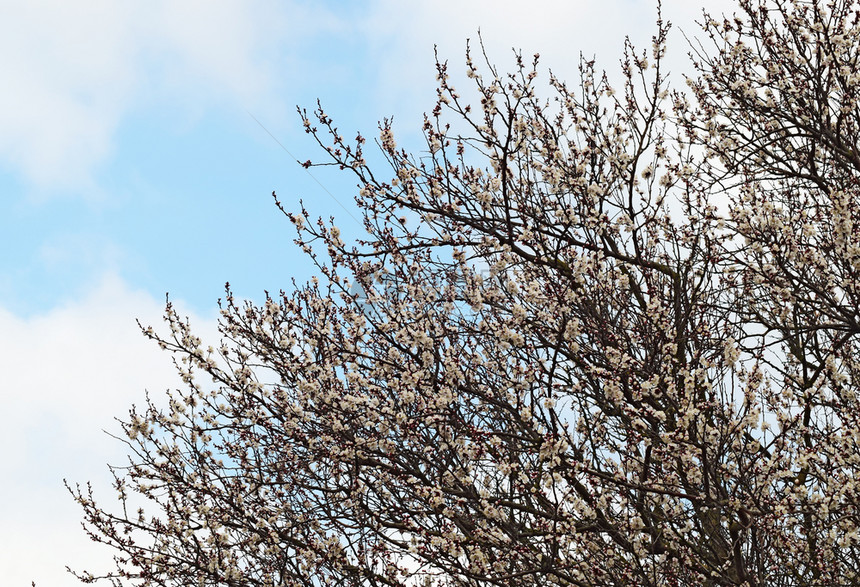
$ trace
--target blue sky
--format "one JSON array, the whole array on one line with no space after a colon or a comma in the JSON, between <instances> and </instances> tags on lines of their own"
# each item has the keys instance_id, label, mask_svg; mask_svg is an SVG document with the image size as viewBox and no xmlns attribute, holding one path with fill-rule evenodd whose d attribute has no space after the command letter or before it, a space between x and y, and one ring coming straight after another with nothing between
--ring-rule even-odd
<instances>
[{"instance_id":1,"label":"blue sky","mask_svg":"<svg viewBox=\"0 0 860 587\"><path fill-rule=\"evenodd\" d=\"M422 113L432 108L434 97L433 44L450 61L454 84L467 85L462 65L465 40L480 28L492 59L503 71L512 65L511 47L541 54L544 67L573 82L580 50L612 71L626 35L645 48L654 30L655 0L591 0L522 2L474 0L316 2L263 0L208 2L189 0L58 2L0 0L0 267L0 413L7 415L0 437L6 452L0 499L0 584L62 586L78 584L62 569L105 566L111 554L90 543L78 527L78 510L62 486L62 479L93 482L107 504L111 495L104 463L122 463L122 446L103 433L149 390L156 395L177 384L169 359L140 336L134 319L157 326L166 291L191 318L204 339L215 340L216 301L228 280L239 296L259 300L265 288L274 291L310 277L313 268L292 244L293 230L273 205L273 189L288 209L297 209L302 198L313 215L334 216L347 238L359 236L357 224L340 205L354 211L352 179L329 169L312 171L323 189L248 114L252 114L298 159L316 158L320 153L303 132L294 106L313 107L318 97L343 132L374 136L379 119L393 115L399 144L418 148ZM664 15L690 33L699 8L691 2L665 1ZM685 43L676 29L670 40L670 63L684 64Z\"/></svg>"}]
</instances>

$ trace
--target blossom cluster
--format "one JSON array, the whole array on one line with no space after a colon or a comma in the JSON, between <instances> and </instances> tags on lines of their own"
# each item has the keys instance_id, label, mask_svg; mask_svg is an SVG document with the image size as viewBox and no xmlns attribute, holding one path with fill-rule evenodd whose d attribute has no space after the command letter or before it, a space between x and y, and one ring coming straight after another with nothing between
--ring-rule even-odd
<instances>
[{"instance_id":1,"label":"blossom cluster","mask_svg":"<svg viewBox=\"0 0 860 587\"><path fill-rule=\"evenodd\" d=\"M740 17L703 21L713 52L698 44L690 94L669 90L663 63L669 25L659 21L650 52L626 46L622 87L614 90L592 61L583 60L576 88L550 76L551 99L541 98L537 55L530 63L519 55L512 75L477 66L467 51L467 75L479 95L474 107L454 89L446 63L437 63L438 102L423 124L427 150L417 159L397 145L390 122L380 125L379 145L391 166L390 179L370 167L362 152L363 137L348 144L325 111L300 112L306 131L321 144L327 161L356 175L367 239L347 244L333 223L290 212L298 245L320 270L310 283L255 304L236 301L229 290L222 306L220 345L207 348L168 304L166 332L144 331L173 355L187 388L132 412L124 425L132 462L114 470L121 509L98 506L92 489L73 488L91 537L116 549L117 569L103 576L140 585L393 585L764 586L839 585L860 582L860 190L860 11L851 1L739 0Z\"/></svg>"}]
</instances>

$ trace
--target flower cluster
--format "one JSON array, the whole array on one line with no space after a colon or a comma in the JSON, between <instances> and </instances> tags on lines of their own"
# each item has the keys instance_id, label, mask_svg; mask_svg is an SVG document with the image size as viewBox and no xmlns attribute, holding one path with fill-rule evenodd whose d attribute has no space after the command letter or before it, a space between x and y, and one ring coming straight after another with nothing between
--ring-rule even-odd
<instances>
[{"instance_id":1,"label":"flower cluster","mask_svg":"<svg viewBox=\"0 0 860 587\"><path fill-rule=\"evenodd\" d=\"M373 585L784 586L852 584L860 580L860 309L860 12L849 1L739 0L742 17L703 20L713 52L700 45L690 95L669 91L663 67L668 25L660 21L650 52L626 48L623 88L613 89L591 61L582 61L578 87L550 78L551 101L538 96L538 56L503 77L489 63L485 72L467 54L467 76L479 91L474 109L455 91L446 64L438 63L438 102L423 124L428 150L418 160L397 146L390 123L381 124L379 144L392 167L390 180L367 167L360 137L348 145L323 110L299 115L332 164L356 174L367 239L352 246L333 224L290 213L299 246L318 264L318 278L257 305L224 298L219 348L206 347L169 305L166 333L144 332L174 355L187 388L132 412L124 428L132 462L114 470L121 508L101 508L90 489L73 488L91 537L116 549L117 568L103 576L140 585Z\"/></svg>"}]
</instances>

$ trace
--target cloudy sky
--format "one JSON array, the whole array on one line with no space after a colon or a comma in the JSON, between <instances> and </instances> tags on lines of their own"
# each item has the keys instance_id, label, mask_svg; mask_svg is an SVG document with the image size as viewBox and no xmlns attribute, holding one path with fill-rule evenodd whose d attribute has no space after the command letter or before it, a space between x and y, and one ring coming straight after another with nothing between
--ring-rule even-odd
<instances>
[{"instance_id":1,"label":"cloudy sky","mask_svg":"<svg viewBox=\"0 0 860 587\"><path fill-rule=\"evenodd\" d=\"M580 50L608 69L615 69L625 35L646 48L654 31L656 0L532 0L528 4L506 0L361 1L261 0L205 2L197 0L102 1L0 0L0 409L0 442L5 449L0 497L0 582L5 586L65 587L78 584L63 567L103 569L110 554L87 540L79 526L80 514L61 481L92 482L107 503L111 497L105 463L123 463L123 446L105 434L147 390L156 395L175 385L170 359L141 337L134 320L158 326L167 291L207 339L215 332L216 302L228 280L238 296L260 300L264 289L275 291L310 277L313 268L292 245L292 228L275 208L270 194L274 189L288 209L297 209L301 198L313 215L334 216L346 236L358 236L355 210L351 178L321 169L312 177L295 162L320 154L302 131L295 105L313 107L318 97L343 132L373 136L380 118L394 116L398 143L417 146L423 112L434 106L433 45L450 62L453 81L463 83L464 42L480 29L492 60L504 71L513 63L511 48L541 53L543 65L573 82ZM676 25L670 41L670 60L676 70L684 69L686 45L680 30L695 36L699 7L687 0L664 0L664 15Z\"/></svg>"}]
</instances>

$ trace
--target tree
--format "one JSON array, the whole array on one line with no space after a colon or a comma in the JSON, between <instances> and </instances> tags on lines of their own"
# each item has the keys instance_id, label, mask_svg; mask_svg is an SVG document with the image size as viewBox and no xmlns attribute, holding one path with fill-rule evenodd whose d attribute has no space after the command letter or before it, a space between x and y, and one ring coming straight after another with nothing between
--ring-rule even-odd
<instances>
[{"instance_id":1,"label":"tree","mask_svg":"<svg viewBox=\"0 0 860 587\"><path fill-rule=\"evenodd\" d=\"M207 348L168 303L165 335L148 328L144 333L173 354L187 387L170 394L166 407L153 399L122 423L131 456L129 467L113 469L122 507L117 511L98 506L91 488L72 487L91 537L115 549L117 567L103 577L144 585L661 585L795 586L856 584L860 567L860 352L860 66L860 9L852 1L739 0L740 16L703 22L704 38L692 46L697 76L688 95L668 88L663 62L669 25L659 21L650 52L626 46L619 94L589 60L580 62L581 83L573 89L550 75L552 101L539 98L537 57L506 76L467 57L466 70L481 98L474 108L453 89L445 63L438 63L438 103L423 125L428 149L417 158L396 146L390 122L381 123L379 143L394 176L386 180L364 160L364 138L346 141L323 110L299 113L332 164L356 174L367 239L348 246L333 223L285 212L297 228L297 244L318 263L319 278L259 305L237 302L228 290L222 306L221 345Z\"/></svg>"}]
</instances>

